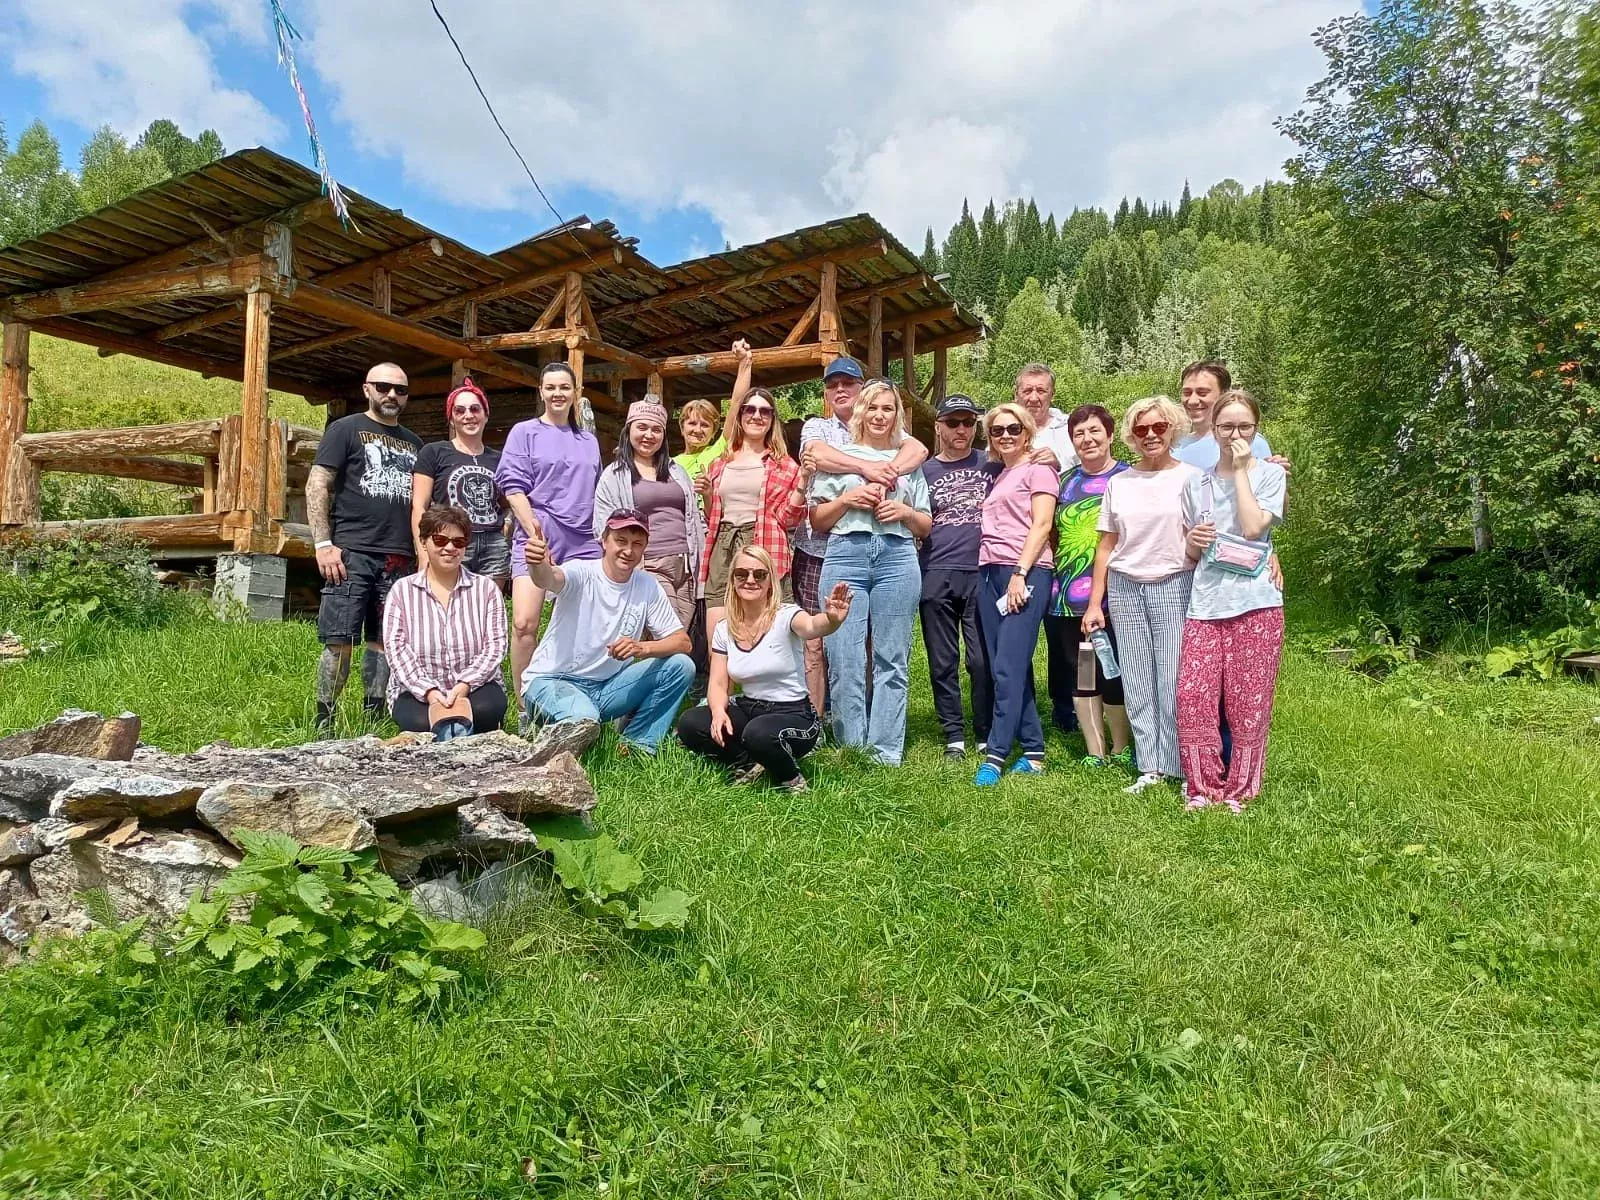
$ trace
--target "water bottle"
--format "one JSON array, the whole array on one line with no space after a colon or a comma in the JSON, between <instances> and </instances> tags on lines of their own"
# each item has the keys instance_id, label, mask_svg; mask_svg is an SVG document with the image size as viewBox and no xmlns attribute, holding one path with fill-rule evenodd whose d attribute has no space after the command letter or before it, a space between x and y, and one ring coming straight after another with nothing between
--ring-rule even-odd
<instances>
[{"instance_id":1,"label":"water bottle","mask_svg":"<svg viewBox=\"0 0 1600 1200\"><path fill-rule=\"evenodd\" d=\"M1103 674L1108 679L1120 678L1121 671L1109 636L1103 628L1092 632L1089 639L1099 660Z\"/></svg>"}]
</instances>

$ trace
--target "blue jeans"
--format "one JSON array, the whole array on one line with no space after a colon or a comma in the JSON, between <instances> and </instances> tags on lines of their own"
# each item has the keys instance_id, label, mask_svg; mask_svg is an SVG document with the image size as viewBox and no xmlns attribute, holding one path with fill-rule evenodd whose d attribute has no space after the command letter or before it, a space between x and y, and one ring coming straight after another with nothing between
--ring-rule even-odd
<instances>
[{"instance_id":1,"label":"blue jeans","mask_svg":"<svg viewBox=\"0 0 1600 1200\"><path fill-rule=\"evenodd\" d=\"M585 719L603 721L629 716L624 740L652 753L674 720L695 674L691 657L681 654L633 661L608 679L598 681L566 675L537 675L531 678L523 695L531 718L555 722Z\"/></svg>"},{"instance_id":2,"label":"blue jeans","mask_svg":"<svg viewBox=\"0 0 1600 1200\"><path fill-rule=\"evenodd\" d=\"M1034 591L1022 611L1001 617L996 605L1007 592L1015 567L998 564L980 566L978 611L989 653L993 679L994 709L988 745L988 760L998 766L1003 765L1018 742L1024 755L1042 762L1045 750L1044 735L1035 700L1033 658L1051 589L1051 571L1045 566L1034 566L1024 580Z\"/></svg>"},{"instance_id":3,"label":"blue jeans","mask_svg":"<svg viewBox=\"0 0 1600 1200\"><path fill-rule=\"evenodd\" d=\"M826 640L830 692L836 737L842 745L867 746L880 763L898 766L902 761L906 724L911 634L921 592L921 576L913 538L862 533L830 535L819 587L824 598L839 581L847 584L855 596L845 623ZM866 692L866 652L869 620L873 655L873 694L869 715Z\"/></svg>"}]
</instances>

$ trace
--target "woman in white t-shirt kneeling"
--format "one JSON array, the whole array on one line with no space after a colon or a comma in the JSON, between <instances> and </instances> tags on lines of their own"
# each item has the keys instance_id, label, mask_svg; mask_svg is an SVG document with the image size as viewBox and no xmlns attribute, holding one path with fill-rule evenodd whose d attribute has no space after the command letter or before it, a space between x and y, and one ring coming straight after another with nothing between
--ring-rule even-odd
<instances>
[{"instance_id":1,"label":"woman in white t-shirt kneeling","mask_svg":"<svg viewBox=\"0 0 1600 1200\"><path fill-rule=\"evenodd\" d=\"M750 782L763 773L780 789L799 792L808 788L797 762L817 746L823 728L806 689L802 643L834 633L843 623L852 603L848 586L839 582L826 597L824 613L808 614L795 605L782 603L778 576L772 557L760 546L740 548L731 565L725 597L726 616L711 633L708 703L685 711L677 723L678 736L687 749L734 769L736 782ZM731 683L740 685L740 694L731 696Z\"/></svg>"}]
</instances>

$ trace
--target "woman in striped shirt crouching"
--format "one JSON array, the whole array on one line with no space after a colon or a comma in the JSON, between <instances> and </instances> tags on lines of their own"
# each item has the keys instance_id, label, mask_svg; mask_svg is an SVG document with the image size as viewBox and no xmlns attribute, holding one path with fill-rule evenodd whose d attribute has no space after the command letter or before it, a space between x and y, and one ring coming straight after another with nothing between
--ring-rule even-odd
<instances>
[{"instance_id":1,"label":"woman in striped shirt crouching","mask_svg":"<svg viewBox=\"0 0 1600 1200\"><path fill-rule=\"evenodd\" d=\"M432 732L438 741L501 728L508 704L500 673L509 640L504 601L494 579L468 571L461 565L471 537L470 517L457 507L435 506L425 510L417 527L423 556L422 569L396 583L385 606L383 634L390 667L388 699L393 719L403 731Z\"/></svg>"}]
</instances>

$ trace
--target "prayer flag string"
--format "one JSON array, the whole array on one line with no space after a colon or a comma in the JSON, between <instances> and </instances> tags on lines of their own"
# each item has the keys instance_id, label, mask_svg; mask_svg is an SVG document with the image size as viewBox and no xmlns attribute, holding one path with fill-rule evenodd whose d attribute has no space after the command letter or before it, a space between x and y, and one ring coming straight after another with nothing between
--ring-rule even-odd
<instances>
[{"instance_id":1,"label":"prayer flag string","mask_svg":"<svg viewBox=\"0 0 1600 1200\"><path fill-rule=\"evenodd\" d=\"M321 179L323 193L329 197L334 211L343 225L354 226L344 194L331 173L326 154L319 138L307 96L300 79L292 46L293 41L303 40L300 34L286 16L279 0L269 0L277 41L279 65L285 68L297 97L307 131L312 159Z\"/></svg>"}]
</instances>

